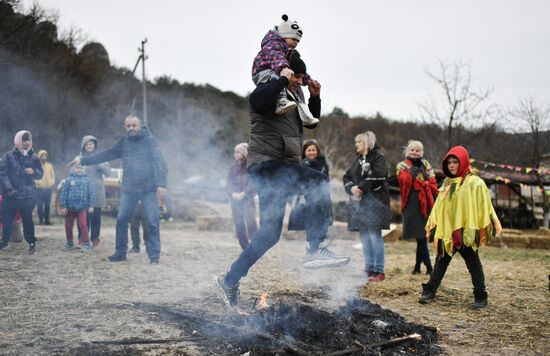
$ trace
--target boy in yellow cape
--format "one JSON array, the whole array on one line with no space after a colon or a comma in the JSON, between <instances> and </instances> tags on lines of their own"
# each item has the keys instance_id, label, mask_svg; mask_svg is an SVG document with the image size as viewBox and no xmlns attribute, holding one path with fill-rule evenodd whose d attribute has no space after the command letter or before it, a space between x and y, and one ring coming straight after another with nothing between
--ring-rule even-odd
<instances>
[{"instance_id":1,"label":"boy in yellow cape","mask_svg":"<svg viewBox=\"0 0 550 356\"><path fill-rule=\"evenodd\" d=\"M422 304L429 303L435 299L436 292L455 253L458 252L463 258L470 273L474 289L475 302L470 307L477 310L487 306L487 294L483 269L478 253L478 248L484 244L490 238L501 232L501 226L491 202L489 191L483 180L471 172L469 155L467 150L461 146L455 146L448 152L443 160L442 167L446 177L427 222L426 227L427 236L434 239L437 256L433 272L428 283L422 284L423 292L419 300Z\"/></svg>"}]
</instances>

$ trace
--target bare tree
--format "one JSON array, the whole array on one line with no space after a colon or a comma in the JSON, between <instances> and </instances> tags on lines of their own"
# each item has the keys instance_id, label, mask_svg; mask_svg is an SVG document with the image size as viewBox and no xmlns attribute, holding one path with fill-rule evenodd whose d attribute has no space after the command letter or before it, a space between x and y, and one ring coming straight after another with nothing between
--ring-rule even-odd
<instances>
[{"instance_id":1,"label":"bare tree","mask_svg":"<svg viewBox=\"0 0 550 356\"><path fill-rule=\"evenodd\" d=\"M433 73L426 70L426 75L437 83L438 87L438 95L429 97L425 101L418 104L423 119L427 122L436 124L446 131L446 135L440 143L444 145L443 149L450 146L458 141L455 133L455 129L460 126L467 126L475 123L484 126L489 122L497 106L488 103L488 99L493 92L493 88L481 89L474 89L472 85L471 64L458 61L451 65L441 60L438 60L439 68L437 72Z\"/></svg>"},{"instance_id":2,"label":"bare tree","mask_svg":"<svg viewBox=\"0 0 550 356\"><path fill-rule=\"evenodd\" d=\"M35 0L28 10L26 14L31 18L32 18L35 23L46 21L50 22L57 26L60 16L58 10L54 9L48 9L43 7ZM16 7L19 3L19 1L13 3Z\"/></svg>"},{"instance_id":3,"label":"bare tree","mask_svg":"<svg viewBox=\"0 0 550 356\"><path fill-rule=\"evenodd\" d=\"M59 40L63 42L71 49L75 50L83 44L88 42L89 36L88 34L72 23L69 27L62 29Z\"/></svg>"},{"instance_id":4,"label":"bare tree","mask_svg":"<svg viewBox=\"0 0 550 356\"><path fill-rule=\"evenodd\" d=\"M532 95L519 99L515 106L508 107L508 113L510 118L514 119L513 127L518 127L519 132L527 133L528 138L527 142L531 147L531 155L530 162L536 169L531 172L536 176L539 186L543 192L543 214L544 218L543 225L549 228L550 207L550 203L548 195L544 193L544 186L543 177L538 170L542 160L542 156L550 150L550 143L548 131L550 128L550 105L546 102L538 100Z\"/></svg>"}]
</instances>

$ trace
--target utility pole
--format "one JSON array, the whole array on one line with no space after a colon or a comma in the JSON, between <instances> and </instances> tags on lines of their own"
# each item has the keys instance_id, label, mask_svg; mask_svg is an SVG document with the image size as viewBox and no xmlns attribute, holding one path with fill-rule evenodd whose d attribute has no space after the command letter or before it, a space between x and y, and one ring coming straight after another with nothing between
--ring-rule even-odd
<instances>
[{"instance_id":1,"label":"utility pole","mask_svg":"<svg viewBox=\"0 0 550 356\"><path fill-rule=\"evenodd\" d=\"M142 75L143 97L143 123L146 127L148 125L147 116L147 96L146 79L145 62L147 58L145 54L145 44L147 41L146 37L145 39L141 41L141 48L138 48L138 50L141 54L140 56L142 63Z\"/></svg>"}]
</instances>

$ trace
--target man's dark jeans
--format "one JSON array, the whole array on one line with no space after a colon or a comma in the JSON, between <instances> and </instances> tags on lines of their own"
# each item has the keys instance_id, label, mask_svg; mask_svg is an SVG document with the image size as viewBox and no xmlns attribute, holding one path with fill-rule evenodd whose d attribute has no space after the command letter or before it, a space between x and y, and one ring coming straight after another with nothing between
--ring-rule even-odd
<instances>
[{"instance_id":1,"label":"man's dark jeans","mask_svg":"<svg viewBox=\"0 0 550 356\"><path fill-rule=\"evenodd\" d=\"M10 242L13 223L17 210L19 210L22 220L24 237L29 245L36 243L34 223L31 215L35 205L35 199L33 198L19 199L5 195L2 206L3 228L2 240L6 242Z\"/></svg>"},{"instance_id":2,"label":"man's dark jeans","mask_svg":"<svg viewBox=\"0 0 550 356\"><path fill-rule=\"evenodd\" d=\"M281 160L270 160L251 166L248 170L252 184L258 194L259 200L260 227L249 245L244 249L239 257L231 266L226 278L226 284L235 286L239 281L257 261L262 256L279 241L288 197L296 195L304 195L307 206L307 217L305 222L307 239L309 246L309 250L313 251L317 249L326 236L331 217L331 207L329 182L326 175L309 168Z\"/></svg>"},{"instance_id":3,"label":"man's dark jeans","mask_svg":"<svg viewBox=\"0 0 550 356\"><path fill-rule=\"evenodd\" d=\"M458 252L463 258L470 273L475 294L483 293L486 291L485 280L483 269L478 253L478 251L474 251L471 247L467 247L463 246L459 249L455 250L452 256L441 250L441 243L439 243L439 254L443 254L437 256L434 268L430 279L427 285L430 289L436 289L438 288L455 253Z\"/></svg>"},{"instance_id":4,"label":"man's dark jeans","mask_svg":"<svg viewBox=\"0 0 550 356\"><path fill-rule=\"evenodd\" d=\"M52 192L51 188L39 188L36 190L37 194L37 212L40 222L50 222L50 208L51 202Z\"/></svg>"},{"instance_id":5,"label":"man's dark jeans","mask_svg":"<svg viewBox=\"0 0 550 356\"><path fill-rule=\"evenodd\" d=\"M116 229L116 250L115 254L118 256L125 256L128 249L128 225L136 207L137 203L141 200L147 220L148 239L145 242L147 253L151 261L158 261L160 257L160 233L159 229L160 221L160 216L158 202L156 192L141 193L129 192L123 192L117 218Z\"/></svg>"}]
</instances>

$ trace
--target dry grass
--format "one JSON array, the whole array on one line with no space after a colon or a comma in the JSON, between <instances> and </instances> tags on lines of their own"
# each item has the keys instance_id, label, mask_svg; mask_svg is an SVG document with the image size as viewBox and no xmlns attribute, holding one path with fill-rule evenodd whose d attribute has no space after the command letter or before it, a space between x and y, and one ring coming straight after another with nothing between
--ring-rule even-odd
<instances>
[{"instance_id":1,"label":"dry grass","mask_svg":"<svg viewBox=\"0 0 550 356\"><path fill-rule=\"evenodd\" d=\"M104 260L114 249L114 221L106 219L102 243L98 249L88 255L62 251L64 235L60 220L54 227L37 227L39 253L34 256L26 256L26 244L12 244L7 251L0 251L0 321L0 354L77 354L115 352L158 354L203 354L200 343L178 324L152 315L148 304L197 315L208 314L223 322L225 312L217 296L212 293L212 277L224 271L241 250L231 233L199 232L193 224L173 223L162 227L162 254L160 266L150 266L143 252L126 262L114 264ZM459 255L453 260L439 292L437 301L427 306L418 305L421 284L427 276L411 276L415 244L400 242L386 244L387 281L363 287L365 279L360 273L363 262L361 251L351 247L356 241L336 240L334 250L352 255L352 264L339 270L306 271L300 266L306 246L302 240L281 240L251 271L241 284L242 303L250 306L261 291L267 291L272 299L299 299L322 308L334 308L361 291L369 299L401 314L411 321L440 327L443 347L450 354L549 354L550 348L546 342L549 338L549 307L548 274L550 270L550 251L485 248L482 254L490 299L488 308L479 312L469 311L468 306L472 299L470 278ZM91 346L90 342L133 339L178 339L182 341L168 344L119 346Z\"/></svg>"},{"instance_id":2,"label":"dry grass","mask_svg":"<svg viewBox=\"0 0 550 356\"><path fill-rule=\"evenodd\" d=\"M365 297L399 313L409 320L441 328L442 343L449 354L511 354L548 354L550 347L548 343L550 336L550 324L548 278L550 271L550 252L545 250L502 249L489 247L483 248L480 253L484 268L489 296L489 305L486 309L479 311L468 310L468 306L473 300L470 276L461 257L457 254L453 259L437 295L436 301L428 305L421 305L417 302L420 291L419 284L428 280L427 276L412 276L410 272L415 244L400 243L388 244L386 252L389 278L386 282L366 286L362 292Z\"/></svg>"}]
</instances>

